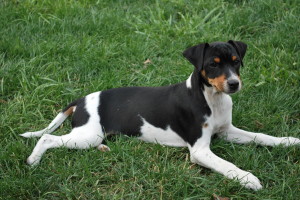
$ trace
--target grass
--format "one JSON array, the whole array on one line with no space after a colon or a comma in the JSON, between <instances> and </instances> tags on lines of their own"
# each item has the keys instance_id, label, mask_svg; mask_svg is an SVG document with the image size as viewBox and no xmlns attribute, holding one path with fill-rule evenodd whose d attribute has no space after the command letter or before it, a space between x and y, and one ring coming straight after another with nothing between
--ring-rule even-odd
<instances>
[{"instance_id":1,"label":"grass","mask_svg":"<svg viewBox=\"0 0 300 200\"><path fill-rule=\"evenodd\" d=\"M288 136L300 137L300 121L299 24L300 8L297 1L272 0L244 1L235 0L195 1L178 0L162 1L119 1L105 0L101 1L49 0L40 1L30 0L1 0L0 5L0 193L0 199L212 199L213 194L234 199L300 199L300 147L267 147L231 144L218 139L213 141L212 150L219 156L256 175L262 182L265 189L255 192L242 188L239 184L211 171L190 163L188 150L144 143L135 139L120 136L108 138L106 142L112 151L108 153L102 153L95 149L83 150L54 149L47 152L39 166L31 168L24 162L38 140L21 138L18 134L32 130L38 130L44 128L64 106L73 100L95 91L124 86L158 86L171 84L186 80L194 68L180 55L187 47L204 41L226 41L230 39L240 40L249 44L242 71L244 87L240 93L233 95L234 105L233 122L239 127L276 136ZM71 129L68 122L55 134L65 134ZM145 59L151 59L151 64L144 65Z\"/></svg>"}]
</instances>

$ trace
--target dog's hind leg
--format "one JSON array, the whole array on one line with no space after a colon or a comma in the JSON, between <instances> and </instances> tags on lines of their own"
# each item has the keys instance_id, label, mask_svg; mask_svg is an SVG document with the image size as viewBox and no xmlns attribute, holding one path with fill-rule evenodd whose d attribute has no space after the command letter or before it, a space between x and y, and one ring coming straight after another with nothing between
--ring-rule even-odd
<instances>
[{"instance_id":1,"label":"dog's hind leg","mask_svg":"<svg viewBox=\"0 0 300 200\"><path fill-rule=\"evenodd\" d=\"M50 148L63 147L79 149L86 149L92 147L97 147L101 148L100 145L104 137L104 134L100 122L100 116L98 112L98 108L100 104L100 92L96 92L89 95L70 104L67 108L63 110L63 114L57 116L49 126L50 132L55 130L65 119L69 115L74 112L74 115L72 121L72 126L74 127L70 133L62 136L57 136L48 134L48 132L42 136L36 145L31 155L28 157L27 162L29 165L33 165L38 164L43 154ZM33 133L27 134L30 136L42 135L44 133L41 131Z\"/></svg>"},{"instance_id":2,"label":"dog's hind leg","mask_svg":"<svg viewBox=\"0 0 300 200\"><path fill-rule=\"evenodd\" d=\"M92 147L100 147L104 137L101 127L99 123L89 123L83 126L75 128L68 134L61 136L57 136L53 135L45 134L40 138L33 151L31 155L28 157L27 162L30 165L34 165L38 164L42 156L48 149L60 147L64 147L74 149L86 149Z\"/></svg>"}]
</instances>

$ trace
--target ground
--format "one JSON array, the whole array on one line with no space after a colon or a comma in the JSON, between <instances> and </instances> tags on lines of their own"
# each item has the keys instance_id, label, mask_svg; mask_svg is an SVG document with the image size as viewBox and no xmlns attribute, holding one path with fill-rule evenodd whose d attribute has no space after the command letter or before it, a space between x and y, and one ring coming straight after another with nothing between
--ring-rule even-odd
<instances>
[{"instance_id":1,"label":"ground","mask_svg":"<svg viewBox=\"0 0 300 200\"><path fill-rule=\"evenodd\" d=\"M43 158L40 165L36 167L29 167L25 163L38 139L24 139L18 134L45 128L61 109L73 100L99 90L125 86L160 86L185 81L194 68L183 58L182 53L187 47L203 42L224 41L231 39L243 41L249 45L241 72L244 87L239 93L232 95L234 103L233 121L235 125L246 130L267 133L271 135L300 137L300 120L299 23L300 9L298 1L270 0L246 1L233 0L195 1L176 0L166 1L153 0L129 1L105 0L101 1L49 0L40 1L30 0L1 0L0 5L0 194L0 199L211 199L214 195L236 199L298 199L300 195L300 147L263 147L252 144L246 145L232 144L216 138L212 144L212 150L219 156L256 175L262 182L264 189L256 192L243 188L238 183L190 162L188 149L184 148L175 148L145 143L132 138L118 136L107 138L106 143L110 148L111 152L101 152L95 148L87 150L69 150L61 148L48 151ZM54 134L67 134L70 130L70 122L68 121Z\"/></svg>"}]
</instances>

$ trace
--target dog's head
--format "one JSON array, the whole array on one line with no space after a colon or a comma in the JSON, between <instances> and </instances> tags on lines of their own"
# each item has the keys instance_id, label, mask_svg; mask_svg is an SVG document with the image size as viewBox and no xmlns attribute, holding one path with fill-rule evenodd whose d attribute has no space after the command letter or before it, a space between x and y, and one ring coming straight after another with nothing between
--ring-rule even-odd
<instances>
[{"instance_id":1,"label":"dog's head","mask_svg":"<svg viewBox=\"0 0 300 200\"><path fill-rule=\"evenodd\" d=\"M244 66L242 61L246 52L247 46L245 43L238 41L231 41L225 42L203 43L189 48L183 52L184 57L186 57L195 67L199 75L205 80L208 85L213 87L219 92L224 92L228 94L238 92L241 88L241 83L239 70L241 65Z\"/></svg>"}]
</instances>

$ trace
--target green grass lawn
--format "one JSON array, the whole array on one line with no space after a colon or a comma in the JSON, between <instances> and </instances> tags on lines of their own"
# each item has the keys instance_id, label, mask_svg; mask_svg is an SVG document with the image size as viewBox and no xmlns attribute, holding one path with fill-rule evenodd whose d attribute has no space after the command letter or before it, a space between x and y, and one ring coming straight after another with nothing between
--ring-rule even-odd
<instances>
[{"instance_id":1,"label":"green grass lawn","mask_svg":"<svg viewBox=\"0 0 300 200\"><path fill-rule=\"evenodd\" d=\"M87 1L65 0L1 0L0 6L0 199L213 199L213 194L234 199L300 199L300 147L279 147L274 148L258 146L232 144L216 138L212 143L212 150L219 156L256 175L261 181L264 188L257 193L241 187L238 183L202 167L191 164L188 150L184 148L175 148L146 143L122 136L110 137L106 141L112 152L103 153L94 148L87 150L69 150L64 148L48 150L38 167L29 167L24 163L38 140L19 137L20 133L45 128L61 109L71 101L95 91L124 86L159 86L172 84L186 80L194 67L183 58L182 53L187 47L203 42L224 41L231 39L240 40L248 44L248 48L241 73L244 86L241 92L232 96L234 103L233 121L236 126L248 130L267 133L274 136L289 136L300 137L300 57L299 53L300 47L300 8L299 1L291 0L259 0L255 1L223 0L210 0L191 1L181 0L159 1L145 0L137 1L97 0ZM54 134L66 134L71 130L69 121ZM143 64L146 59L152 60L150 64Z\"/></svg>"}]
</instances>

